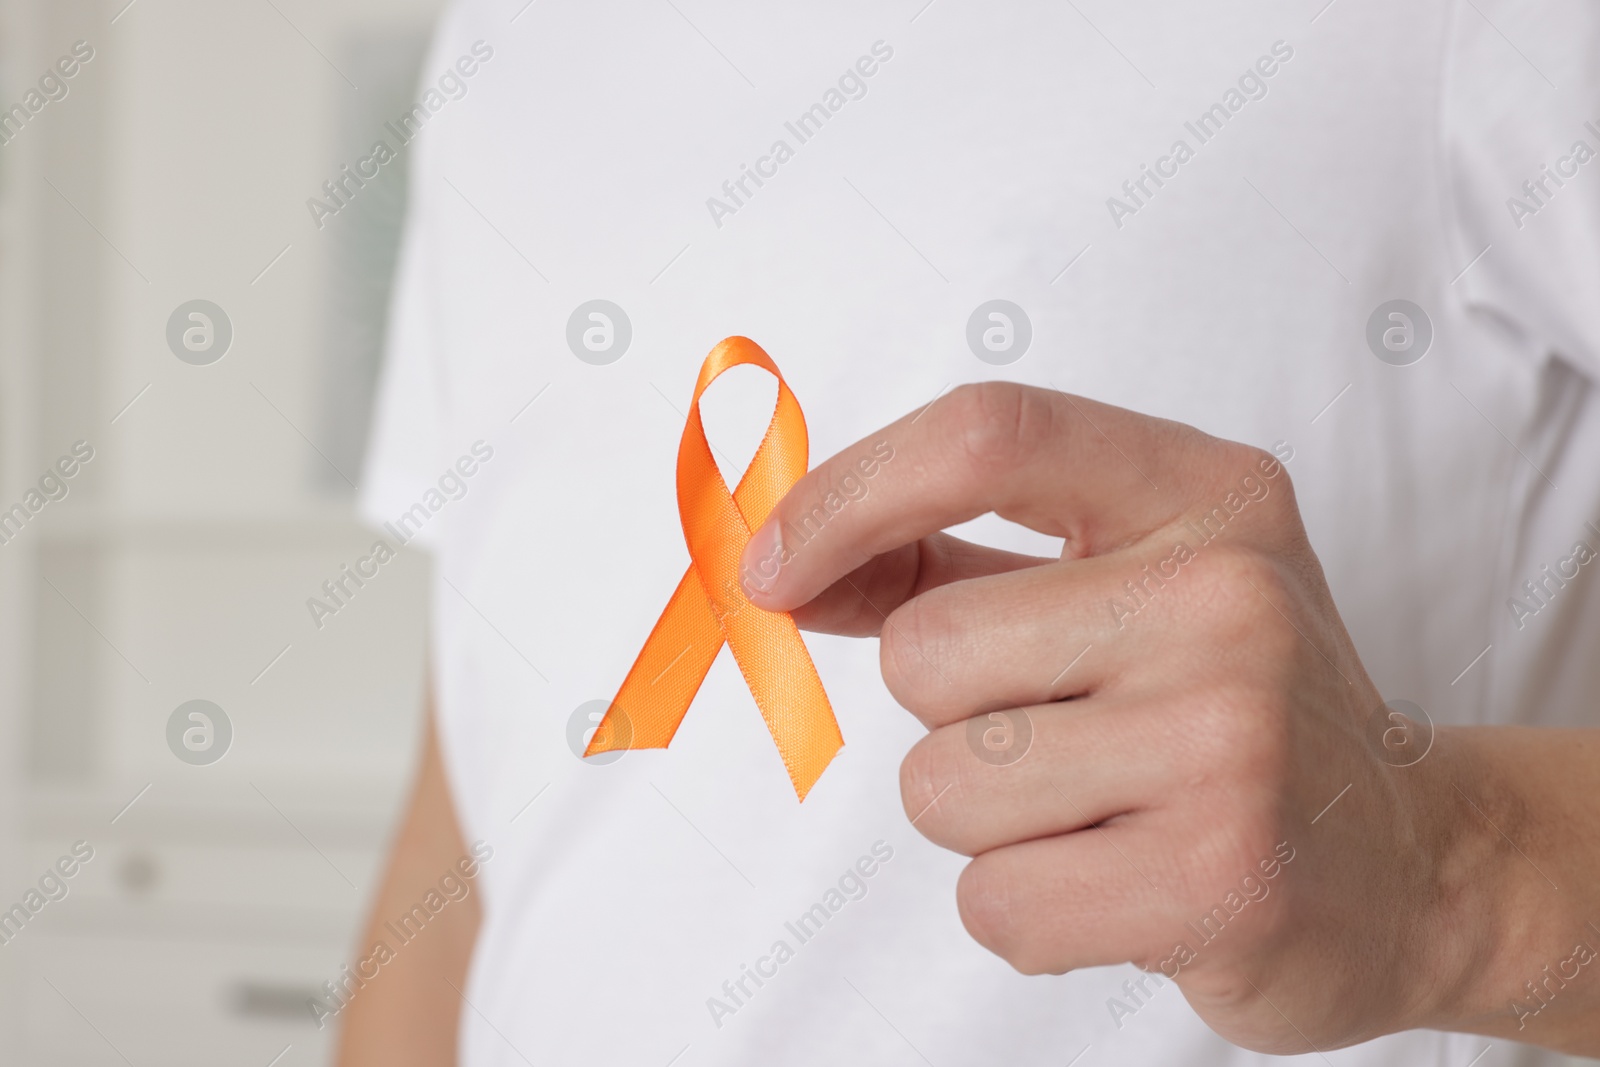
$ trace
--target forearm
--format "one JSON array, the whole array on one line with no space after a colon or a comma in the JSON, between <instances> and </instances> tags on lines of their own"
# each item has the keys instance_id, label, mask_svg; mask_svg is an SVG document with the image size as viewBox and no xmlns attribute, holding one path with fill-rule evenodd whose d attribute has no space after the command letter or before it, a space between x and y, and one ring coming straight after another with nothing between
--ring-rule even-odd
<instances>
[{"instance_id":1,"label":"forearm","mask_svg":"<svg viewBox=\"0 0 1600 1067\"><path fill-rule=\"evenodd\" d=\"M1460 830L1444 872L1446 935L1457 939L1458 979L1441 1025L1585 1055L1600 1055L1600 731L1488 727L1439 731L1442 760L1428 772L1440 780L1436 796L1454 804L1453 819Z\"/></svg>"},{"instance_id":2,"label":"forearm","mask_svg":"<svg viewBox=\"0 0 1600 1067\"><path fill-rule=\"evenodd\" d=\"M339 1015L342 1030L338 1063L341 1067L446 1067L456 1062L456 1042L465 978L481 917L473 880L479 854L465 845L459 831L430 721L413 798L395 843L382 886L375 895L368 923L351 969L370 976ZM415 915L413 909L431 893L445 903L435 912Z\"/></svg>"}]
</instances>

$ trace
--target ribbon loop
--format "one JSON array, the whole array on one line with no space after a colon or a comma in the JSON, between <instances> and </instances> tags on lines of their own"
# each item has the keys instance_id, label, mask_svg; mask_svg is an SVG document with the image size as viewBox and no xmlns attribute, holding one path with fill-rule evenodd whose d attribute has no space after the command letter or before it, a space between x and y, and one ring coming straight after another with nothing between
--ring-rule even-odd
<instances>
[{"instance_id":1,"label":"ribbon loop","mask_svg":"<svg viewBox=\"0 0 1600 1067\"><path fill-rule=\"evenodd\" d=\"M820 679L791 616L759 609L747 600L738 573L742 550L779 500L808 468L808 438L803 412L772 359L752 340L735 336L718 343L702 363L679 448L676 474L680 519L691 562L589 744L585 756L618 749L667 748L724 642L729 646L775 742L799 798L803 800L844 742ZM723 372L737 365L758 365L778 379L778 397L766 434L734 491L730 493L710 451L698 407L703 391ZM626 719L626 730L613 721L613 716Z\"/></svg>"}]
</instances>

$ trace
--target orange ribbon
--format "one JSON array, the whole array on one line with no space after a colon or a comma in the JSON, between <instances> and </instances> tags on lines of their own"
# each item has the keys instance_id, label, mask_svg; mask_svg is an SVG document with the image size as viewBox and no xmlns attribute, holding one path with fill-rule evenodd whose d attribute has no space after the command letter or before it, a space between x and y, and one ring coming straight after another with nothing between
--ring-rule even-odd
<instances>
[{"instance_id":1,"label":"orange ribbon","mask_svg":"<svg viewBox=\"0 0 1600 1067\"><path fill-rule=\"evenodd\" d=\"M702 364L678 453L676 481L681 524L692 562L661 615L586 750L585 756L614 750L668 747L723 643L729 646L774 740L797 793L802 801L843 743L834 714L801 636L790 615L758 609L747 600L738 576L742 550L776 504L808 468L808 438L803 412L772 359L753 341L736 335L718 343ZM706 440L698 406L703 392L724 371L741 364L759 366L778 378L778 399L765 436L734 492L730 495Z\"/></svg>"}]
</instances>

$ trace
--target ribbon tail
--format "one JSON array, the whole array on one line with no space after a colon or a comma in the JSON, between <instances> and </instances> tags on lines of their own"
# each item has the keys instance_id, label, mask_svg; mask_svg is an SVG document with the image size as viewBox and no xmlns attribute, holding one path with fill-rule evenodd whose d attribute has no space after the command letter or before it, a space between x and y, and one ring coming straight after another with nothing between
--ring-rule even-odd
<instances>
[{"instance_id":1,"label":"ribbon tail","mask_svg":"<svg viewBox=\"0 0 1600 1067\"><path fill-rule=\"evenodd\" d=\"M622 749L664 748L669 745L725 640L713 614L695 567L691 565L678 585L589 743L584 756Z\"/></svg>"},{"instance_id":2,"label":"ribbon tail","mask_svg":"<svg viewBox=\"0 0 1600 1067\"><path fill-rule=\"evenodd\" d=\"M796 625L787 613L766 613L752 607L748 613L739 611L722 619L729 645L774 741L799 799L803 801L843 744L842 735L821 681Z\"/></svg>"}]
</instances>

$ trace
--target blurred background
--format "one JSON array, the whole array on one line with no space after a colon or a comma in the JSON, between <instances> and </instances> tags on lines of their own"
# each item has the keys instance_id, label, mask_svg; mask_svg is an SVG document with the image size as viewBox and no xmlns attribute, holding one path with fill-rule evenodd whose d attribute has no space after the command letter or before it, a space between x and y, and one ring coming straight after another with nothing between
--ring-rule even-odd
<instances>
[{"instance_id":1,"label":"blurred background","mask_svg":"<svg viewBox=\"0 0 1600 1067\"><path fill-rule=\"evenodd\" d=\"M0 0L0 165L0 911L22 904L30 918L0 924L0 1063L306 1066L331 1062L333 1026L320 1031L305 1001L348 960L411 770L420 724L428 560L408 549L318 627L306 603L373 543L353 513L406 183L404 153L320 228L305 203L383 136L382 123L410 105L438 0ZM93 855L34 913L24 896L80 841Z\"/></svg>"},{"instance_id":2,"label":"blurred background","mask_svg":"<svg viewBox=\"0 0 1600 1067\"><path fill-rule=\"evenodd\" d=\"M421 727L428 559L407 548L333 615L314 616L308 605L373 543L354 510L407 184L404 152L335 215L318 218L307 205L387 134L383 125L413 102L422 54L442 0L0 0L0 1063L70 1067L312 1067L332 1062L334 1027L320 1029L307 1004L349 959L412 769ZM49 875L69 855L72 877Z\"/></svg>"}]
</instances>

